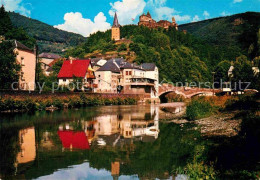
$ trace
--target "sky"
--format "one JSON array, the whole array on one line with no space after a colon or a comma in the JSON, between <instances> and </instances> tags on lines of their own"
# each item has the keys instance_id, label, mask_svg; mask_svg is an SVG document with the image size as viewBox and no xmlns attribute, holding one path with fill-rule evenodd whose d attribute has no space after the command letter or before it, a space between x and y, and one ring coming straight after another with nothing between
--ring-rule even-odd
<instances>
[{"instance_id":1,"label":"sky","mask_svg":"<svg viewBox=\"0 0 260 180\"><path fill-rule=\"evenodd\" d=\"M140 15L149 11L154 19L158 21L162 19L169 20L174 16L178 24L182 24L199 21L216 17L225 16L249 11L260 12L260 0L1 0L7 11L14 11L31 18L39 20L60 29L80 34L86 37L95 32L100 31L104 31L111 28L113 20L114 13L117 12L120 25L132 24L137 24Z\"/></svg>"}]
</instances>

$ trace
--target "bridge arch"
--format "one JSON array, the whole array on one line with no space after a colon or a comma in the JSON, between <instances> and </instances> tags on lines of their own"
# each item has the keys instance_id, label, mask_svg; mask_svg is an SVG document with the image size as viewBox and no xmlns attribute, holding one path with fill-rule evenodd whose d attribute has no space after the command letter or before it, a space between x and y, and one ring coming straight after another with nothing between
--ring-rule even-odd
<instances>
[{"instance_id":1,"label":"bridge arch","mask_svg":"<svg viewBox=\"0 0 260 180\"><path fill-rule=\"evenodd\" d=\"M161 103L168 103L168 98L167 100L166 95L168 95L170 93L174 93L178 95L180 95L186 98L185 94L179 93L177 92L179 91L173 90L170 90L163 92L159 94L159 98Z\"/></svg>"}]
</instances>

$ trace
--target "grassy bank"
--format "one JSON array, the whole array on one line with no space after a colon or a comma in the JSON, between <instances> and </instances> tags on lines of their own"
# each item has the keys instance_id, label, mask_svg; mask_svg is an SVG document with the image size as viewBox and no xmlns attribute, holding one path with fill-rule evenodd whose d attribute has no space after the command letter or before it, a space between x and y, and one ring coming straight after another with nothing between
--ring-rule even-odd
<instances>
[{"instance_id":1,"label":"grassy bank","mask_svg":"<svg viewBox=\"0 0 260 180\"><path fill-rule=\"evenodd\" d=\"M55 94L49 95L27 96L14 96L10 95L4 96L0 98L0 112L23 112L44 111L47 109L53 109L76 108L91 106L110 105L133 105L137 103L138 99L136 96L110 95L90 95L81 93L83 94L67 94L56 96Z\"/></svg>"},{"instance_id":2,"label":"grassy bank","mask_svg":"<svg viewBox=\"0 0 260 180\"><path fill-rule=\"evenodd\" d=\"M195 97L187 106L186 115L188 120L197 120L199 119L208 117L224 109L229 105L227 104L231 104L239 99L239 97L227 96L216 97L218 96L214 97Z\"/></svg>"}]
</instances>

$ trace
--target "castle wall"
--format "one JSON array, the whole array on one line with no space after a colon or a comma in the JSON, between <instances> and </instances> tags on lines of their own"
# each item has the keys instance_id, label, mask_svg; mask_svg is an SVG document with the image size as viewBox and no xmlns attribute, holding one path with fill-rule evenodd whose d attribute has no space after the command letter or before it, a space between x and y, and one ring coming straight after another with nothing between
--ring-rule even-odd
<instances>
[{"instance_id":1,"label":"castle wall","mask_svg":"<svg viewBox=\"0 0 260 180\"><path fill-rule=\"evenodd\" d=\"M141 26L145 26L149 28L156 28L161 27L167 29L170 27L175 27L177 31L178 29L178 25L176 23L174 18L173 17L173 21L172 23L168 21L164 20L160 20L162 21L157 22L149 16L147 15L143 15L139 17L139 21L138 25Z\"/></svg>"}]
</instances>

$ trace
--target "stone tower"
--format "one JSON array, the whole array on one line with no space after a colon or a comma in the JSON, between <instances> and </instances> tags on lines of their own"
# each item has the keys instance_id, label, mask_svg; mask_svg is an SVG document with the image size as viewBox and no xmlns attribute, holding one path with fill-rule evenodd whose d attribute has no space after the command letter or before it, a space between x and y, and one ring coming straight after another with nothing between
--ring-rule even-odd
<instances>
[{"instance_id":1,"label":"stone tower","mask_svg":"<svg viewBox=\"0 0 260 180\"><path fill-rule=\"evenodd\" d=\"M117 13L115 13L113 24L112 29L112 35L111 33L112 40L118 41L119 39L120 41L120 25L118 21Z\"/></svg>"}]
</instances>

